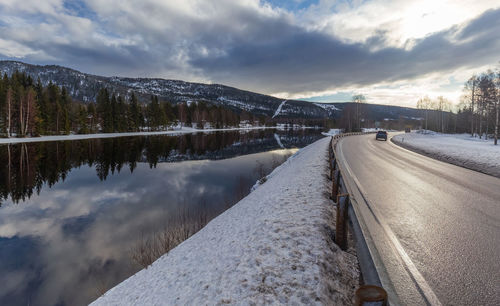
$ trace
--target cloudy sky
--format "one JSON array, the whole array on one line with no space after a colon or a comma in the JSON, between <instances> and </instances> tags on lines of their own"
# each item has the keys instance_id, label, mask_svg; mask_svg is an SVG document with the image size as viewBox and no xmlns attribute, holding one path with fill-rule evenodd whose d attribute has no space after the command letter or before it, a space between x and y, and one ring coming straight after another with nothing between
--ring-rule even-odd
<instances>
[{"instance_id":1,"label":"cloudy sky","mask_svg":"<svg viewBox=\"0 0 500 306\"><path fill-rule=\"evenodd\" d=\"M240 88L287 98L305 98L316 101L347 101L355 93L364 93L370 103L377 103L414 106L418 98L426 94L432 97L442 95L458 103L463 82L472 74L500 66L500 6L498 0L456 0L450 1L430 0L374 1L288 0L94 0L69 1L57 0L0 0L0 59L15 59L37 64L58 64L89 73L110 76L157 77L226 84Z\"/></svg>"}]
</instances>

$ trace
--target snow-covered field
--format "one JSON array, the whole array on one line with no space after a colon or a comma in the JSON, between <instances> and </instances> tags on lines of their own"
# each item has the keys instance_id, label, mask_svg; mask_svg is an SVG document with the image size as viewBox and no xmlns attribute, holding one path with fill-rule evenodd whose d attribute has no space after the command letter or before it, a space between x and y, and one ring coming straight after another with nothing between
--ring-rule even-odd
<instances>
[{"instance_id":1,"label":"snow-covered field","mask_svg":"<svg viewBox=\"0 0 500 306\"><path fill-rule=\"evenodd\" d=\"M495 146L492 140L486 140L472 137L467 134L442 134L433 132L428 134L416 133L408 133L396 135L392 139L395 143L399 144L407 148L443 161L499 177L500 177L500 145Z\"/></svg>"},{"instance_id":2,"label":"snow-covered field","mask_svg":"<svg viewBox=\"0 0 500 306\"><path fill-rule=\"evenodd\" d=\"M329 138L324 138L300 150L271 174L266 181L234 206L213 220L200 231L163 256L146 269L139 272L110 290L92 305L193 305L236 304L240 305L265 304L306 304L351 305L355 288L359 285L359 274L356 256L342 251L331 241L331 233L334 227L334 207L327 197L328 183L326 178Z\"/></svg>"}]
</instances>

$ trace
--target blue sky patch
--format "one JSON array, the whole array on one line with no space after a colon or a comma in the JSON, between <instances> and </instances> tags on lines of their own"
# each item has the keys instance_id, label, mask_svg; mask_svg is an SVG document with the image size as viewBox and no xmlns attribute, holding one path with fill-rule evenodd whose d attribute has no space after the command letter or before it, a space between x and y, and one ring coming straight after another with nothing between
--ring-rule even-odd
<instances>
[{"instance_id":1,"label":"blue sky patch","mask_svg":"<svg viewBox=\"0 0 500 306\"><path fill-rule=\"evenodd\" d=\"M302 10L307 8L314 4L318 4L319 0L266 0L265 2L269 3L271 6L276 7L282 8L293 12Z\"/></svg>"}]
</instances>

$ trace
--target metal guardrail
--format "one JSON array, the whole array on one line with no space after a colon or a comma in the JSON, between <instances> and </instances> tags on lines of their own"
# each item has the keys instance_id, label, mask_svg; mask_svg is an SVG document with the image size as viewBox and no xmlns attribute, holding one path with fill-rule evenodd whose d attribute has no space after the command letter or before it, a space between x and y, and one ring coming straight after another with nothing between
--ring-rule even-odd
<instances>
[{"instance_id":1,"label":"metal guardrail","mask_svg":"<svg viewBox=\"0 0 500 306\"><path fill-rule=\"evenodd\" d=\"M349 136L358 135L371 134L376 132L359 132L355 133L345 133L332 136L329 147L329 154L330 174L329 178L332 181L330 198L334 201L337 207L336 212L336 221L335 242L342 250L346 250L348 246L348 225L352 232L355 241L358 258L363 279L365 284L358 289L355 294L355 305L362 305L365 303L371 303L378 302L379 305L387 305L388 301L387 292L382 288L381 281L368 247L362 230L354 209L353 209L348 191L338 164L337 155L335 151L337 142L342 138Z\"/></svg>"}]
</instances>

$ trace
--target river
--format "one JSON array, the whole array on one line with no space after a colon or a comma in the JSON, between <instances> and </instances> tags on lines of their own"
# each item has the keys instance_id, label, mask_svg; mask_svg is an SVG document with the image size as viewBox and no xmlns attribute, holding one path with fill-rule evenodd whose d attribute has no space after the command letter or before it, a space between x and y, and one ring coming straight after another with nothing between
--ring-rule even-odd
<instances>
[{"instance_id":1,"label":"river","mask_svg":"<svg viewBox=\"0 0 500 306\"><path fill-rule=\"evenodd\" d=\"M171 245L173 239L180 242L247 194L255 182L285 160L298 149L322 137L319 130L280 131L274 130L254 130L189 134L174 136L144 136L0 145L0 283L0 305L86 305L115 285L141 269L154 258L148 257L152 248L157 249L164 240L155 239L168 232Z\"/></svg>"}]
</instances>

